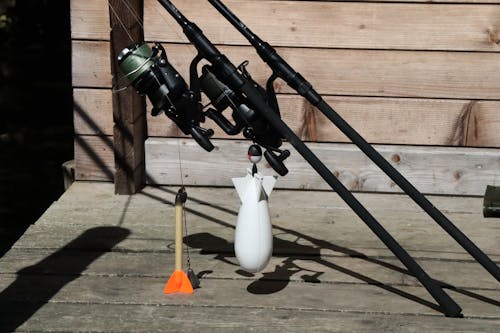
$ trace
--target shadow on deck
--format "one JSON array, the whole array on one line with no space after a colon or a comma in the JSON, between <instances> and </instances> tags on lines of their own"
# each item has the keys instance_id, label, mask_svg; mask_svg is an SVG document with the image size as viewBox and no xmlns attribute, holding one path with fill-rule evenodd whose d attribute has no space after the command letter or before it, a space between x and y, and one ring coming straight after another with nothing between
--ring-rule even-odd
<instances>
[{"instance_id":1,"label":"shadow on deck","mask_svg":"<svg viewBox=\"0 0 500 333\"><path fill-rule=\"evenodd\" d=\"M241 331L250 330L303 331L312 327L320 331L410 331L424 327L429 331L477 330L494 332L500 320L500 289L497 282L439 229L425 220L403 195L359 194L360 200L374 208L380 219L395 236L464 309L465 320L444 318L440 309L420 284L333 193L309 192L307 199L302 191L277 191L270 202L274 231L274 253L270 263L262 273L252 274L240 269L234 256L232 240L238 205L232 189L190 188L187 209L188 233L184 239L193 266L203 283L193 296L167 296L162 293L163 287L173 268L173 200L177 189L148 187L140 194L132 196L114 196L112 183L76 183L26 233L0 262L0 327L2 331L26 330L47 331L61 330L114 331ZM452 216L457 225L498 262L498 227L484 220L474 208L479 198L456 198L436 197L432 200Z\"/></svg>"}]
</instances>

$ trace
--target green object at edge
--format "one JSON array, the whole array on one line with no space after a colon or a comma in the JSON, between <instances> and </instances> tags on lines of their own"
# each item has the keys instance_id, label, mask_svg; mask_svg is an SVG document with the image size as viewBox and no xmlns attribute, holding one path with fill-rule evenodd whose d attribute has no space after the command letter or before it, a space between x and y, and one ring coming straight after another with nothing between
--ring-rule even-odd
<instances>
[{"instance_id":1,"label":"green object at edge","mask_svg":"<svg viewBox=\"0 0 500 333\"><path fill-rule=\"evenodd\" d=\"M484 196L483 209L483 213L484 217L500 217L500 187L492 186L488 185Z\"/></svg>"}]
</instances>

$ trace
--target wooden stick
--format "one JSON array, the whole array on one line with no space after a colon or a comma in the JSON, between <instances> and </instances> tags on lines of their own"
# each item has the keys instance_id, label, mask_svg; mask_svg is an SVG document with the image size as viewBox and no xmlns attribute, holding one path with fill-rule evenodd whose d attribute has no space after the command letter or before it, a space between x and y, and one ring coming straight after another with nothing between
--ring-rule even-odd
<instances>
[{"instance_id":1,"label":"wooden stick","mask_svg":"<svg viewBox=\"0 0 500 333\"><path fill-rule=\"evenodd\" d=\"M183 203L176 198L175 208L176 222L175 250L175 270L182 270L183 251L182 247L183 243L183 224L182 226L183 218Z\"/></svg>"}]
</instances>

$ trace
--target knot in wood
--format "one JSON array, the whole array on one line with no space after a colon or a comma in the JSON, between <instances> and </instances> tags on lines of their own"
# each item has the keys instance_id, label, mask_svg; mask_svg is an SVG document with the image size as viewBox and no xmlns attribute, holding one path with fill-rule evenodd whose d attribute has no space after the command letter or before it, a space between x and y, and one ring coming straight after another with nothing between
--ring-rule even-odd
<instances>
[{"instance_id":1,"label":"knot in wood","mask_svg":"<svg viewBox=\"0 0 500 333\"><path fill-rule=\"evenodd\" d=\"M399 164L401 160L401 158L399 154L393 154L391 157L391 159L394 163Z\"/></svg>"},{"instance_id":2,"label":"knot in wood","mask_svg":"<svg viewBox=\"0 0 500 333\"><path fill-rule=\"evenodd\" d=\"M488 29L487 30L487 31L489 43L498 44L496 45L500 44L500 39L496 30Z\"/></svg>"}]
</instances>

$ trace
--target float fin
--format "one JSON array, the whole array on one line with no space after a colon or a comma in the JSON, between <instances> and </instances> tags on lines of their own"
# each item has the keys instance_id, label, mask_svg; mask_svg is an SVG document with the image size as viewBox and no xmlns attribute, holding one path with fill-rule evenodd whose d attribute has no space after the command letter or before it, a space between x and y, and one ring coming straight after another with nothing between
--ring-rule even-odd
<instances>
[{"instance_id":1,"label":"float fin","mask_svg":"<svg viewBox=\"0 0 500 333\"><path fill-rule=\"evenodd\" d=\"M182 293L193 294L194 292L193 288L189 279L185 273L181 270L175 270L169 279L164 289L164 293L167 294L178 293Z\"/></svg>"}]
</instances>

